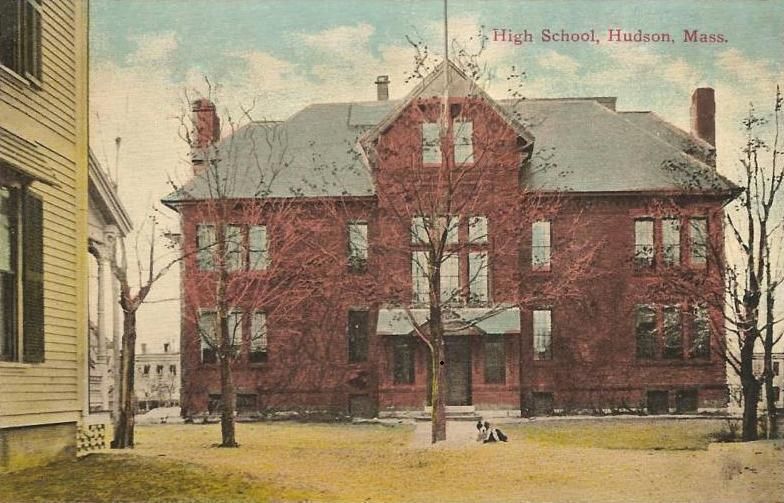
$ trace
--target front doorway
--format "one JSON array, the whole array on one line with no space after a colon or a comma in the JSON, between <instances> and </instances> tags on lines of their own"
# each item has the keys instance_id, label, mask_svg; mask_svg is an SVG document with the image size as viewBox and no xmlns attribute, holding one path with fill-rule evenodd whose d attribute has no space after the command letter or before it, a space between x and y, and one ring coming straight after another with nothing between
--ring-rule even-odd
<instances>
[{"instance_id":1,"label":"front doorway","mask_svg":"<svg viewBox=\"0 0 784 503\"><path fill-rule=\"evenodd\" d=\"M445 382L441 384L446 386L446 407L472 406L471 387L471 354L468 336L445 336ZM430 384L432 380L432 370L428 363L427 382L427 406L432 405L432 390Z\"/></svg>"},{"instance_id":2,"label":"front doorway","mask_svg":"<svg viewBox=\"0 0 784 503\"><path fill-rule=\"evenodd\" d=\"M450 336L445 338L445 350L446 356L445 360L446 370L446 406L464 406L471 405L472 401L471 396L471 356L468 336Z\"/></svg>"}]
</instances>

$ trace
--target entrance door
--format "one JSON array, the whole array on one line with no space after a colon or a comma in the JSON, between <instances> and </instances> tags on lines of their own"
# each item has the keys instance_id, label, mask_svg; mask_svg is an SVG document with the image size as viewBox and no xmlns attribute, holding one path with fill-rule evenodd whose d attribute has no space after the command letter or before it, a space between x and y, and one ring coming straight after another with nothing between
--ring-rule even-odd
<instances>
[{"instance_id":1,"label":"entrance door","mask_svg":"<svg viewBox=\"0 0 784 503\"><path fill-rule=\"evenodd\" d=\"M447 390L446 405L453 406L460 406L471 405L471 362L469 340L468 336L451 336L445 338L445 352L446 378Z\"/></svg>"}]
</instances>

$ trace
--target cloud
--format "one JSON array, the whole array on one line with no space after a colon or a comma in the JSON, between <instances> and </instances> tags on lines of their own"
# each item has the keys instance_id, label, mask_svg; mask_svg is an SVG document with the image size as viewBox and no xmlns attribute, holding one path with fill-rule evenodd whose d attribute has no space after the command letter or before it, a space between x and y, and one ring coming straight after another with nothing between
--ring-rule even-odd
<instances>
[{"instance_id":1,"label":"cloud","mask_svg":"<svg viewBox=\"0 0 784 503\"><path fill-rule=\"evenodd\" d=\"M581 65L578 61L571 57L560 53L554 50L548 50L539 56L536 61L539 66L544 69L574 76Z\"/></svg>"},{"instance_id":2,"label":"cloud","mask_svg":"<svg viewBox=\"0 0 784 503\"><path fill-rule=\"evenodd\" d=\"M127 64L132 65L140 65L144 64L165 62L171 59L178 46L178 41L174 32L166 32L162 33L147 34L131 37L131 40L135 42L137 46L136 50L128 55L126 59Z\"/></svg>"}]
</instances>

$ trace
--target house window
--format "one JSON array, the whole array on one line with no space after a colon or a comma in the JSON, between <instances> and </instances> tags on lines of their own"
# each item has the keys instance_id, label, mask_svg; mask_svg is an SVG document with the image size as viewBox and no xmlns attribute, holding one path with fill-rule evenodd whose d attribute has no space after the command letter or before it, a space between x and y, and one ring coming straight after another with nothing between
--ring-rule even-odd
<instances>
[{"instance_id":1,"label":"house window","mask_svg":"<svg viewBox=\"0 0 784 503\"><path fill-rule=\"evenodd\" d=\"M457 244L458 242L459 217L453 216L448 217L444 216L438 217L436 232L437 230L437 242L440 242L443 237L444 230L446 232L446 244Z\"/></svg>"},{"instance_id":2,"label":"house window","mask_svg":"<svg viewBox=\"0 0 784 503\"><path fill-rule=\"evenodd\" d=\"M163 365L157 365L156 368L156 373L158 376L162 376L163 375L164 367Z\"/></svg>"},{"instance_id":3,"label":"house window","mask_svg":"<svg viewBox=\"0 0 784 503\"><path fill-rule=\"evenodd\" d=\"M677 359L682 358L683 349L682 348L682 329L680 309L676 306L664 306L664 343L663 358L672 359Z\"/></svg>"},{"instance_id":4,"label":"house window","mask_svg":"<svg viewBox=\"0 0 784 503\"><path fill-rule=\"evenodd\" d=\"M249 270L263 270L267 268L268 264L268 254L267 233L266 226L252 225L248 227L249 262Z\"/></svg>"},{"instance_id":5,"label":"house window","mask_svg":"<svg viewBox=\"0 0 784 503\"><path fill-rule=\"evenodd\" d=\"M546 221L533 222L532 229L532 268L535 270L546 271L550 271L551 244L550 222Z\"/></svg>"},{"instance_id":6,"label":"house window","mask_svg":"<svg viewBox=\"0 0 784 503\"><path fill-rule=\"evenodd\" d=\"M775 376L779 376L780 372L780 362L775 361L777 362L772 362L773 366L773 375Z\"/></svg>"},{"instance_id":7,"label":"house window","mask_svg":"<svg viewBox=\"0 0 784 503\"><path fill-rule=\"evenodd\" d=\"M441 163L442 159L440 135L440 125L437 123L422 123L422 159L424 164L437 164Z\"/></svg>"},{"instance_id":8,"label":"house window","mask_svg":"<svg viewBox=\"0 0 784 503\"><path fill-rule=\"evenodd\" d=\"M348 314L348 359L350 363L363 362L367 360L368 356L369 334L369 315L368 311L362 310L351 310Z\"/></svg>"},{"instance_id":9,"label":"house window","mask_svg":"<svg viewBox=\"0 0 784 503\"><path fill-rule=\"evenodd\" d=\"M236 225L228 225L226 228L226 266L229 271L237 271L243 268L242 226Z\"/></svg>"},{"instance_id":10,"label":"house window","mask_svg":"<svg viewBox=\"0 0 784 503\"><path fill-rule=\"evenodd\" d=\"M143 374L144 376L148 376L149 375L151 366L149 365L144 365L143 368Z\"/></svg>"},{"instance_id":11,"label":"house window","mask_svg":"<svg viewBox=\"0 0 784 503\"><path fill-rule=\"evenodd\" d=\"M457 254L450 254L443 259L440 269L440 282L441 302L445 304L460 302L459 262Z\"/></svg>"},{"instance_id":12,"label":"house window","mask_svg":"<svg viewBox=\"0 0 784 503\"><path fill-rule=\"evenodd\" d=\"M368 250L368 227L367 223L356 222L348 223L348 264L349 270L356 272L361 272L367 270Z\"/></svg>"},{"instance_id":13,"label":"house window","mask_svg":"<svg viewBox=\"0 0 784 503\"><path fill-rule=\"evenodd\" d=\"M664 260L665 265L678 265L680 262L680 220L673 218L666 218L662 220L662 233Z\"/></svg>"},{"instance_id":14,"label":"house window","mask_svg":"<svg viewBox=\"0 0 784 503\"><path fill-rule=\"evenodd\" d=\"M685 413L694 413L698 412L698 391L695 389L685 389L676 391L676 413L684 414Z\"/></svg>"},{"instance_id":15,"label":"house window","mask_svg":"<svg viewBox=\"0 0 784 503\"><path fill-rule=\"evenodd\" d=\"M474 253L469 253L468 257L469 261L469 303L486 303L488 300L488 258L486 252L478 252Z\"/></svg>"},{"instance_id":16,"label":"house window","mask_svg":"<svg viewBox=\"0 0 784 503\"><path fill-rule=\"evenodd\" d=\"M486 384L501 384L505 383L505 376L506 362L504 338L502 335L486 335L484 339L485 367L484 372L484 379Z\"/></svg>"},{"instance_id":17,"label":"house window","mask_svg":"<svg viewBox=\"0 0 784 503\"><path fill-rule=\"evenodd\" d=\"M455 163L474 163L473 140L473 123L469 121L464 122L456 121L453 124L453 131L455 147L454 146Z\"/></svg>"},{"instance_id":18,"label":"house window","mask_svg":"<svg viewBox=\"0 0 784 503\"><path fill-rule=\"evenodd\" d=\"M202 363L209 364L217 363L217 355L215 349L218 344L216 336L217 330L216 331L217 317L215 312L207 311L203 311L199 313L198 328L201 342L200 345L201 349Z\"/></svg>"},{"instance_id":19,"label":"house window","mask_svg":"<svg viewBox=\"0 0 784 503\"><path fill-rule=\"evenodd\" d=\"M240 353L242 342L242 327L243 313L240 311L232 311L227 316L227 322L229 339L231 344L232 354L235 358Z\"/></svg>"},{"instance_id":20,"label":"house window","mask_svg":"<svg viewBox=\"0 0 784 503\"><path fill-rule=\"evenodd\" d=\"M635 316L636 352L637 358L648 359L655 357L655 344L657 332L656 307L648 305L637 305L635 308Z\"/></svg>"},{"instance_id":21,"label":"house window","mask_svg":"<svg viewBox=\"0 0 784 503\"><path fill-rule=\"evenodd\" d=\"M711 334L709 314L706 307L698 305L694 307L693 326L693 331L692 344L690 354L691 358L706 358L710 356L710 342Z\"/></svg>"},{"instance_id":22,"label":"house window","mask_svg":"<svg viewBox=\"0 0 784 503\"><path fill-rule=\"evenodd\" d=\"M204 270L214 270L215 266L214 253L215 255L215 246L217 242L215 230L215 225L201 224L197 226L197 258L199 269Z\"/></svg>"},{"instance_id":23,"label":"house window","mask_svg":"<svg viewBox=\"0 0 784 503\"><path fill-rule=\"evenodd\" d=\"M172 376L176 376L177 374L177 369L176 365L170 365L169 368L169 374Z\"/></svg>"},{"instance_id":24,"label":"house window","mask_svg":"<svg viewBox=\"0 0 784 503\"><path fill-rule=\"evenodd\" d=\"M259 363L267 361L268 353L268 339L266 313L258 311L254 313L251 323L250 358L251 363Z\"/></svg>"},{"instance_id":25,"label":"house window","mask_svg":"<svg viewBox=\"0 0 784 503\"><path fill-rule=\"evenodd\" d=\"M692 218L690 221L690 260L693 265L704 265L707 260L707 241L708 231L706 218Z\"/></svg>"},{"instance_id":26,"label":"house window","mask_svg":"<svg viewBox=\"0 0 784 503\"><path fill-rule=\"evenodd\" d=\"M428 304L429 302L428 252L424 251L414 251L412 254L412 268L413 304Z\"/></svg>"},{"instance_id":27,"label":"house window","mask_svg":"<svg viewBox=\"0 0 784 503\"><path fill-rule=\"evenodd\" d=\"M637 219L635 222L635 239L634 262L636 267L643 269L652 267L654 259L654 222L650 219Z\"/></svg>"},{"instance_id":28,"label":"house window","mask_svg":"<svg viewBox=\"0 0 784 503\"><path fill-rule=\"evenodd\" d=\"M164 343L163 345L164 353L168 353L170 348L170 344L168 343Z\"/></svg>"},{"instance_id":29,"label":"house window","mask_svg":"<svg viewBox=\"0 0 784 503\"><path fill-rule=\"evenodd\" d=\"M482 216L473 216L469 218L469 242L472 244L483 244L488 242L488 222L486 217Z\"/></svg>"},{"instance_id":30,"label":"house window","mask_svg":"<svg viewBox=\"0 0 784 503\"><path fill-rule=\"evenodd\" d=\"M426 223L425 218L426 217L418 216L412 218L412 226L411 230L412 242L414 244L424 244L428 242L428 236Z\"/></svg>"},{"instance_id":31,"label":"house window","mask_svg":"<svg viewBox=\"0 0 784 503\"><path fill-rule=\"evenodd\" d=\"M393 380L394 384L413 384L415 379L414 352L414 343L410 336L399 336L394 338L393 345Z\"/></svg>"},{"instance_id":32,"label":"house window","mask_svg":"<svg viewBox=\"0 0 784 503\"><path fill-rule=\"evenodd\" d=\"M781 394L780 391L780 387L776 386L774 386L773 389L773 394L774 402L779 402Z\"/></svg>"},{"instance_id":33,"label":"house window","mask_svg":"<svg viewBox=\"0 0 784 503\"><path fill-rule=\"evenodd\" d=\"M0 361L22 361L30 363L44 362L44 308L43 283L43 202L28 191L16 186L0 185Z\"/></svg>"},{"instance_id":34,"label":"house window","mask_svg":"<svg viewBox=\"0 0 784 503\"><path fill-rule=\"evenodd\" d=\"M41 78L41 0L0 0L0 64L39 85Z\"/></svg>"},{"instance_id":35,"label":"house window","mask_svg":"<svg viewBox=\"0 0 784 503\"><path fill-rule=\"evenodd\" d=\"M533 315L534 356L534 360L552 360L552 327L551 310L534 310Z\"/></svg>"}]
</instances>

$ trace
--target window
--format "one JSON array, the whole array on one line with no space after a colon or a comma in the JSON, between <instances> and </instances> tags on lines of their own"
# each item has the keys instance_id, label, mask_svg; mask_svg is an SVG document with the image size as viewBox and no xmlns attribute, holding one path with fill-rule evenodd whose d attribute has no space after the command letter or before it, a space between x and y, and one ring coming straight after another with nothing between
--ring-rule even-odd
<instances>
[{"instance_id":1,"label":"window","mask_svg":"<svg viewBox=\"0 0 784 503\"><path fill-rule=\"evenodd\" d=\"M486 303L488 300L488 260L486 252L477 252L473 253L469 253L469 303Z\"/></svg>"},{"instance_id":2,"label":"window","mask_svg":"<svg viewBox=\"0 0 784 503\"><path fill-rule=\"evenodd\" d=\"M773 375L775 376L779 376L780 372L780 362L776 361L771 363L773 364Z\"/></svg>"},{"instance_id":3,"label":"window","mask_svg":"<svg viewBox=\"0 0 784 503\"><path fill-rule=\"evenodd\" d=\"M650 390L646 392L647 412L652 415L666 414L669 413L669 395L668 391L656 390Z\"/></svg>"},{"instance_id":4,"label":"window","mask_svg":"<svg viewBox=\"0 0 784 503\"><path fill-rule=\"evenodd\" d=\"M177 374L177 366L175 365L170 365L169 368L169 374L172 376L176 376Z\"/></svg>"},{"instance_id":5,"label":"window","mask_svg":"<svg viewBox=\"0 0 784 503\"><path fill-rule=\"evenodd\" d=\"M535 310L533 313L533 326L534 348L534 360L552 360L552 322L550 310Z\"/></svg>"},{"instance_id":6,"label":"window","mask_svg":"<svg viewBox=\"0 0 784 503\"><path fill-rule=\"evenodd\" d=\"M484 339L485 367L484 372L484 379L486 384L501 384L505 383L505 374L506 362L504 336L500 335L486 335Z\"/></svg>"},{"instance_id":7,"label":"window","mask_svg":"<svg viewBox=\"0 0 784 503\"><path fill-rule=\"evenodd\" d=\"M680 311L677 306L664 306L664 343L663 358L672 359L677 359L682 358L682 328Z\"/></svg>"},{"instance_id":8,"label":"window","mask_svg":"<svg viewBox=\"0 0 784 503\"><path fill-rule=\"evenodd\" d=\"M446 229L446 244L458 244L459 217L449 216L451 217L441 216L438 220L436 229L437 233L437 240L439 243L443 236L443 233Z\"/></svg>"},{"instance_id":9,"label":"window","mask_svg":"<svg viewBox=\"0 0 784 503\"><path fill-rule=\"evenodd\" d=\"M237 271L243 268L242 226L237 225L226 225L226 266L228 271Z\"/></svg>"},{"instance_id":10,"label":"window","mask_svg":"<svg viewBox=\"0 0 784 503\"><path fill-rule=\"evenodd\" d=\"M707 241L708 231L706 218L692 218L690 221L690 260L693 265L704 265L707 260Z\"/></svg>"},{"instance_id":11,"label":"window","mask_svg":"<svg viewBox=\"0 0 784 503\"><path fill-rule=\"evenodd\" d=\"M474 163L473 140L473 127L472 122L468 121L464 122L455 121L453 124L453 131L455 147L454 146L455 163Z\"/></svg>"},{"instance_id":12,"label":"window","mask_svg":"<svg viewBox=\"0 0 784 503\"><path fill-rule=\"evenodd\" d=\"M710 356L710 342L711 334L709 314L706 307L697 305L694 309L692 345L690 355L693 358L706 358Z\"/></svg>"},{"instance_id":13,"label":"window","mask_svg":"<svg viewBox=\"0 0 784 503\"><path fill-rule=\"evenodd\" d=\"M214 225L202 224L197 226L197 261L200 270L213 270L215 266L214 254L217 241Z\"/></svg>"},{"instance_id":14,"label":"window","mask_svg":"<svg viewBox=\"0 0 784 503\"><path fill-rule=\"evenodd\" d=\"M487 218L483 216L473 216L469 218L469 242L472 244L480 244L487 243L488 239L488 225Z\"/></svg>"},{"instance_id":15,"label":"window","mask_svg":"<svg viewBox=\"0 0 784 503\"><path fill-rule=\"evenodd\" d=\"M162 376L163 375L164 367L163 365L157 365L156 368L156 373L158 376Z\"/></svg>"},{"instance_id":16,"label":"window","mask_svg":"<svg viewBox=\"0 0 784 503\"><path fill-rule=\"evenodd\" d=\"M143 374L144 376L148 376L149 375L151 366L149 365L144 365L143 368Z\"/></svg>"},{"instance_id":17,"label":"window","mask_svg":"<svg viewBox=\"0 0 784 503\"><path fill-rule=\"evenodd\" d=\"M202 362L206 364L217 363L217 355L215 349L217 345L216 332L217 317L215 312L204 311L199 313L199 320L198 327L201 344L201 348Z\"/></svg>"},{"instance_id":18,"label":"window","mask_svg":"<svg viewBox=\"0 0 784 503\"><path fill-rule=\"evenodd\" d=\"M442 159L440 135L440 125L437 123L422 123L422 162L428 164L436 164L441 163Z\"/></svg>"},{"instance_id":19,"label":"window","mask_svg":"<svg viewBox=\"0 0 784 503\"><path fill-rule=\"evenodd\" d=\"M428 252L424 251L416 251L412 253L412 274L413 296L412 300L414 304L429 304L429 281L428 272L429 268L428 261Z\"/></svg>"},{"instance_id":20,"label":"window","mask_svg":"<svg viewBox=\"0 0 784 503\"><path fill-rule=\"evenodd\" d=\"M636 352L637 358L648 359L655 357L655 344L657 333L657 327L656 310L654 306L646 305L637 305L635 309L635 316Z\"/></svg>"},{"instance_id":21,"label":"window","mask_svg":"<svg viewBox=\"0 0 784 503\"><path fill-rule=\"evenodd\" d=\"M170 348L170 344L168 343L164 343L163 345L164 353L168 353Z\"/></svg>"},{"instance_id":22,"label":"window","mask_svg":"<svg viewBox=\"0 0 784 503\"><path fill-rule=\"evenodd\" d=\"M353 222L348 224L348 264L349 270L356 272L361 272L367 270L368 250L368 224L359 222Z\"/></svg>"},{"instance_id":23,"label":"window","mask_svg":"<svg viewBox=\"0 0 784 503\"><path fill-rule=\"evenodd\" d=\"M348 361L351 363L367 361L368 356L369 334L369 315L368 311L351 310L348 314Z\"/></svg>"},{"instance_id":24,"label":"window","mask_svg":"<svg viewBox=\"0 0 784 503\"><path fill-rule=\"evenodd\" d=\"M676 413L682 414L687 413L694 413L698 412L698 391L695 389L685 389L676 391Z\"/></svg>"},{"instance_id":25,"label":"window","mask_svg":"<svg viewBox=\"0 0 784 503\"><path fill-rule=\"evenodd\" d=\"M414 342L410 336L399 336L394 338L393 345L393 380L394 384L413 384L415 380L414 351Z\"/></svg>"},{"instance_id":26,"label":"window","mask_svg":"<svg viewBox=\"0 0 784 503\"><path fill-rule=\"evenodd\" d=\"M258 311L254 313L251 323L250 358L250 362L255 363L259 363L267 361L268 351L268 339L266 313Z\"/></svg>"},{"instance_id":27,"label":"window","mask_svg":"<svg viewBox=\"0 0 784 503\"><path fill-rule=\"evenodd\" d=\"M227 314L227 322L229 339L231 343L232 351L232 355L236 357L241 352L242 338L242 327L243 313L240 311L233 311Z\"/></svg>"},{"instance_id":28,"label":"window","mask_svg":"<svg viewBox=\"0 0 784 503\"><path fill-rule=\"evenodd\" d=\"M680 220L673 218L666 218L662 220L662 237L663 243L664 263L667 265L678 265L680 262Z\"/></svg>"},{"instance_id":29,"label":"window","mask_svg":"<svg viewBox=\"0 0 784 503\"><path fill-rule=\"evenodd\" d=\"M40 86L41 74L41 9L40 0L0 0L0 65L10 69L19 75L31 80Z\"/></svg>"},{"instance_id":30,"label":"window","mask_svg":"<svg viewBox=\"0 0 784 503\"><path fill-rule=\"evenodd\" d=\"M268 260L267 235L266 226L250 225L248 231L249 257L249 270L263 270L267 268L268 264Z\"/></svg>"},{"instance_id":31,"label":"window","mask_svg":"<svg viewBox=\"0 0 784 503\"><path fill-rule=\"evenodd\" d=\"M412 239L412 243L417 244L424 244L428 242L428 236L426 223L425 218L426 217L418 216L412 218L412 227L411 231Z\"/></svg>"},{"instance_id":32,"label":"window","mask_svg":"<svg viewBox=\"0 0 784 503\"><path fill-rule=\"evenodd\" d=\"M459 263L457 254L450 254L443 259L440 269L440 282L441 302L446 304L449 303L456 303L460 301Z\"/></svg>"},{"instance_id":33,"label":"window","mask_svg":"<svg viewBox=\"0 0 784 503\"><path fill-rule=\"evenodd\" d=\"M532 411L534 416L544 416L551 415L554 410L554 394L551 392L532 392L533 404Z\"/></svg>"},{"instance_id":34,"label":"window","mask_svg":"<svg viewBox=\"0 0 784 503\"><path fill-rule=\"evenodd\" d=\"M550 271L551 244L550 222L546 221L533 222L532 229L532 268L535 270L546 271Z\"/></svg>"},{"instance_id":35,"label":"window","mask_svg":"<svg viewBox=\"0 0 784 503\"><path fill-rule=\"evenodd\" d=\"M43 284L43 202L28 191L18 186L0 185L0 361L23 361L29 363L39 363L44 361L44 309Z\"/></svg>"},{"instance_id":36,"label":"window","mask_svg":"<svg viewBox=\"0 0 784 503\"><path fill-rule=\"evenodd\" d=\"M654 222L650 219L637 219L635 222L635 240L634 263L637 268L643 269L652 267L654 262Z\"/></svg>"},{"instance_id":37,"label":"window","mask_svg":"<svg viewBox=\"0 0 784 503\"><path fill-rule=\"evenodd\" d=\"M774 402L776 402L780 401L781 394L780 391L780 387L776 386L773 387L773 392Z\"/></svg>"}]
</instances>

